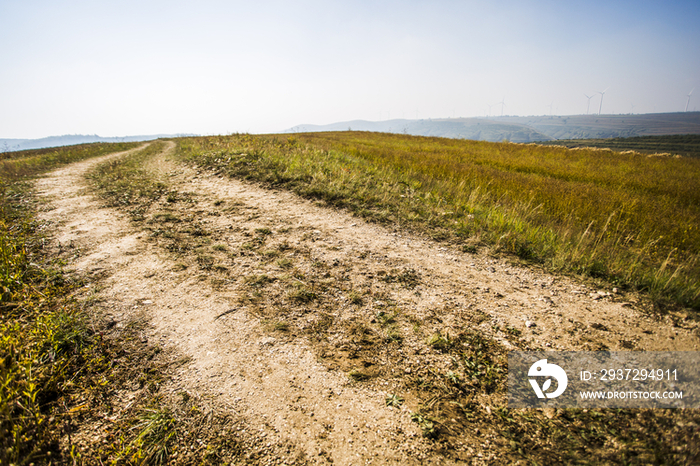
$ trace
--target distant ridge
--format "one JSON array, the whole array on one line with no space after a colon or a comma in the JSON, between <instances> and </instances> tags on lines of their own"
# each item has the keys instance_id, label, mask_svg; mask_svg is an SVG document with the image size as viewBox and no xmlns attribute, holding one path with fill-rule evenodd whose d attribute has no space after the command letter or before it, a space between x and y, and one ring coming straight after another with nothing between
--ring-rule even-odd
<instances>
[{"instance_id":1,"label":"distant ridge","mask_svg":"<svg viewBox=\"0 0 700 466\"><path fill-rule=\"evenodd\" d=\"M37 139L4 139L0 138L0 152L10 152L24 150L37 149L101 142L105 143L116 142L123 142L146 141L163 138L194 136L190 134L181 134L175 135L159 134L157 135L148 135L117 137L103 137L96 135L72 135L54 136Z\"/></svg>"},{"instance_id":2,"label":"distant ridge","mask_svg":"<svg viewBox=\"0 0 700 466\"><path fill-rule=\"evenodd\" d=\"M455 119L433 119L413 120L399 119L375 122L361 120L357 120L326 125L299 125L284 132L308 132L352 130L408 134L413 135L468 139L491 141L501 141L505 139L514 142L527 142L546 141L552 139L546 135L530 127L514 122L507 122L483 118L459 118Z\"/></svg>"},{"instance_id":3,"label":"distant ridge","mask_svg":"<svg viewBox=\"0 0 700 466\"><path fill-rule=\"evenodd\" d=\"M661 135L700 134L700 112L684 112L634 115L587 115L519 117L515 116L494 117L411 120L400 119L374 122L362 120L358 120L322 125L303 124L289 129L284 132L307 132L356 130L469 139L496 142L505 140L522 143L546 141L562 139L600 139L626 137Z\"/></svg>"}]
</instances>

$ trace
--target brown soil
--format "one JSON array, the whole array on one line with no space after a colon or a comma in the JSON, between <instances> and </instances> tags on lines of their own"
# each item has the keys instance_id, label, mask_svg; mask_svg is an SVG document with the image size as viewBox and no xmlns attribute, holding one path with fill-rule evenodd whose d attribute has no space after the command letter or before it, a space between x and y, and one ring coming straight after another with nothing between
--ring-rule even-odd
<instances>
[{"instance_id":1,"label":"brown soil","mask_svg":"<svg viewBox=\"0 0 700 466\"><path fill-rule=\"evenodd\" d=\"M145 314L151 323L143 338L191 358L160 391L166 393L187 392L211 401L217 408L245 420L246 435L255 437L263 455L271 462L356 464L367 463L443 464L464 456L487 462L497 454L496 445L477 432L465 432L448 457L437 451L435 443L423 436L410 414L418 410L418 399L409 387L412 375L426 369L448 371L451 357L430 348L425 342L432 334L457 335L471 328L499 341L507 349L597 350L698 350L697 323L677 314L657 318L646 313L642 297L596 288L571 278L557 276L490 256L486 249L472 255L426 239L387 229L290 194L219 176L179 164L167 155L175 146L170 142L167 151L153 160L151 168L160 172L182 198L161 201L151 209L149 220L136 225L121 211L108 207L88 189L85 173L118 153L59 168L38 182L39 190L51 203L41 216L55 226L55 240L77 273L100 278L95 298L117 324ZM407 399L400 408L386 406L385 399L395 393ZM245 435L235 430L223 435Z\"/></svg>"}]
</instances>

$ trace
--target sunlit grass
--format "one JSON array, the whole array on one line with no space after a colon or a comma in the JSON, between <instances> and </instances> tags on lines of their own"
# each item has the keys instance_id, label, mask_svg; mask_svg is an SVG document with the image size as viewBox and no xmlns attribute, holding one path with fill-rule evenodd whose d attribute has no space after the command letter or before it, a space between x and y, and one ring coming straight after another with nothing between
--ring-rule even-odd
<instances>
[{"instance_id":1,"label":"sunlit grass","mask_svg":"<svg viewBox=\"0 0 700 466\"><path fill-rule=\"evenodd\" d=\"M55 265L44 256L42 249L43 237L34 218L36 203L30 184L17 179L41 171L41 165L33 165L28 172L0 172L0 464L16 464L45 463L57 450L57 427L64 419L58 403L70 394L72 383L80 372L98 372L104 369L100 346L74 301L67 298L79 283L67 279ZM48 159L46 167L55 167L56 159ZM12 159L21 167L23 158Z\"/></svg>"}]
</instances>

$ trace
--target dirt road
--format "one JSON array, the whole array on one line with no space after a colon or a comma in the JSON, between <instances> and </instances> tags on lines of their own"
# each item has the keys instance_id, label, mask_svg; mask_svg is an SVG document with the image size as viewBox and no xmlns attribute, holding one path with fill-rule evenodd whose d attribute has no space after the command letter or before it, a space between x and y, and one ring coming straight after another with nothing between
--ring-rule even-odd
<instances>
[{"instance_id":1,"label":"dirt road","mask_svg":"<svg viewBox=\"0 0 700 466\"><path fill-rule=\"evenodd\" d=\"M346 464L442 464L464 457L486 462L498 453L487 432L464 432L462 441L454 444L448 459L410 418L420 402L407 387L407 380L427 367L446 372L451 366L449 355L434 350L426 341L432 335L457 335L465 329L475 329L509 349L596 350L698 350L697 324L674 315L658 319L645 315L636 296L598 288L489 256L485 249L472 255L435 242L378 226L289 194L222 177L181 164L168 155L176 149L173 142L148 164L182 197L162 200L147 213L149 220L136 225L121 211L108 207L90 191L85 175L97 165L122 153L89 160L56 170L38 182L39 191L50 202L41 217L54 225L56 243L72 250L69 268L89 276L101 277L94 298L118 325L138 315L147 315L150 325L144 339L192 358L162 390L166 393L190 392L245 420L247 432L226 432L222 435L254 437L256 451L271 463ZM399 407L386 405L392 394L406 399Z\"/></svg>"}]
</instances>

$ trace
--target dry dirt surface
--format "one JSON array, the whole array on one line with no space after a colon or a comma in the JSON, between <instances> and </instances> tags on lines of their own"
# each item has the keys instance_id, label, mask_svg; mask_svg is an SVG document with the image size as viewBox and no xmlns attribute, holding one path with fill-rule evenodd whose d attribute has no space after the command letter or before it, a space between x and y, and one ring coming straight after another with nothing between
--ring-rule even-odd
<instances>
[{"instance_id":1,"label":"dry dirt surface","mask_svg":"<svg viewBox=\"0 0 700 466\"><path fill-rule=\"evenodd\" d=\"M448 371L451 358L425 343L431 335L456 335L468 328L483 333L508 349L594 350L698 350L697 324L676 314L657 319L644 313L640 297L599 288L492 257L484 249L473 254L371 223L293 195L226 178L182 164L172 157L174 142L148 164L179 195L158 201L139 224L124 213L108 206L91 190L85 176L94 166L124 153L84 161L56 170L37 183L48 204L41 216L53 226L56 247L72 251L67 268L100 279L93 298L118 326L140 315L150 322L142 338L190 358L160 391L196 395L245 422L220 435L248 437L260 463L279 464L446 464L461 459L476 463L493 461L498 453L488 431L460 432L449 456L443 455L410 418L420 402L405 386L412 376L426 370ZM387 406L386 399L396 394L406 399L400 406Z\"/></svg>"}]
</instances>

